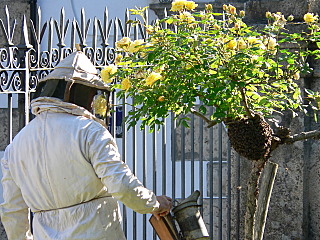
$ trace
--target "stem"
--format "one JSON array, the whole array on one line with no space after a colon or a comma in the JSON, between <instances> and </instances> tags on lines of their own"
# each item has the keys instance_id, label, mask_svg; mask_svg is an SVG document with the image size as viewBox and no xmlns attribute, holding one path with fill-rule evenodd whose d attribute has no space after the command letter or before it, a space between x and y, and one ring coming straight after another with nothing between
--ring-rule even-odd
<instances>
[{"instance_id":1,"label":"stem","mask_svg":"<svg viewBox=\"0 0 320 240\"><path fill-rule=\"evenodd\" d=\"M247 186L248 186L247 193L247 200L245 218L245 240L254 240L254 233L255 217L257 209L258 191L258 185L261 172L264 167L265 163L265 159L260 159L256 161L252 161L252 167Z\"/></svg>"},{"instance_id":2,"label":"stem","mask_svg":"<svg viewBox=\"0 0 320 240\"><path fill-rule=\"evenodd\" d=\"M291 144L297 141L300 141L308 139L313 138L319 139L320 137L320 130L318 129L319 130L315 130L307 132L302 132L298 134L292 135L294 136L290 136L282 141L286 144Z\"/></svg>"},{"instance_id":3,"label":"stem","mask_svg":"<svg viewBox=\"0 0 320 240\"><path fill-rule=\"evenodd\" d=\"M240 90L244 105L246 112L249 118L253 118L253 113L252 115L251 111L248 106L247 99L244 92L244 88L240 87Z\"/></svg>"},{"instance_id":4,"label":"stem","mask_svg":"<svg viewBox=\"0 0 320 240\"><path fill-rule=\"evenodd\" d=\"M278 167L278 164L268 161L263 171L258 199L258 204L255 218L254 235L255 233L254 239L257 240L262 240L263 238L265 227L266 220L270 201L273 187Z\"/></svg>"},{"instance_id":5,"label":"stem","mask_svg":"<svg viewBox=\"0 0 320 240\"><path fill-rule=\"evenodd\" d=\"M199 117L203 119L208 125L207 127L209 128L217 124L217 121L213 121L209 119L204 115L198 111L192 108L191 107L190 112Z\"/></svg>"}]
</instances>

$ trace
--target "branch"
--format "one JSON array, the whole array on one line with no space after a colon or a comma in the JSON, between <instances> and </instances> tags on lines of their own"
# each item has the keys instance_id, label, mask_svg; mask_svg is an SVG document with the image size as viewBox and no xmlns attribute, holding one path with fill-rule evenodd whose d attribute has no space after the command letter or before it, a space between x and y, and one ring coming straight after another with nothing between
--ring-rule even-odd
<instances>
[{"instance_id":1,"label":"branch","mask_svg":"<svg viewBox=\"0 0 320 240\"><path fill-rule=\"evenodd\" d=\"M248 106L247 99L244 92L244 89L240 87L240 90L241 94L244 104L244 105L246 112L247 113L249 118L253 118L252 112L250 110Z\"/></svg>"},{"instance_id":2,"label":"branch","mask_svg":"<svg viewBox=\"0 0 320 240\"><path fill-rule=\"evenodd\" d=\"M205 121L208 125L207 127L209 128L217 124L217 121L213 121L209 119L204 115L198 111L192 108L191 107L190 112L193 114L199 117Z\"/></svg>"},{"instance_id":3,"label":"branch","mask_svg":"<svg viewBox=\"0 0 320 240\"><path fill-rule=\"evenodd\" d=\"M287 138L283 139L283 143L286 144L291 144L297 141L300 141L312 138L316 139L320 139L320 129L316 130L315 130L307 132L302 132L298 134L292 135L294 136L290 136Z\"/></svg>"}]
</instances>

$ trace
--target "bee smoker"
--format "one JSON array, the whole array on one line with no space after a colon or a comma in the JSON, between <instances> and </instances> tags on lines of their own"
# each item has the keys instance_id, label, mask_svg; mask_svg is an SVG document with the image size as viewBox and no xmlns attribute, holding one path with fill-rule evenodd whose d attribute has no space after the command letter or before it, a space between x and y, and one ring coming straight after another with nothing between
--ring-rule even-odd
<instances>
[{"instance_id":1,"label":"bee smoker","mask_svg":"<svg viewBox=\"0 0 320 240\"><path fill-rule=\"evenodd\" d=\"M177 223L180 229L180 235L182 240L201 240L210 239L208 232L203 219L199 210L199 206L201 206L196 203L201 193L197 190L187 198L181 202L175 207L172 210L173 218Z\"/></svg>"}]
</instances>

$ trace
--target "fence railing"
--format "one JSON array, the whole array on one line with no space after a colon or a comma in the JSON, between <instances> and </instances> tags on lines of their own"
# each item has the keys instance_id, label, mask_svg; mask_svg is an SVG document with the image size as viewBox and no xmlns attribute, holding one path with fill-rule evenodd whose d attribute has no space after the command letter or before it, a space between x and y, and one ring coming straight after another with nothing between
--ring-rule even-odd
<instances>
[{"instance_id":1,"label":"fence railing","mask_svg":"<svg viewBox=\"0 0 320 240\"><path fill-rule=\"evenodd\" d=\"M147 129L140 131L139 124L129 130L122 121L130 106L118 101L114 93L111 93L111 101L114 106L111 122L110 130L116 139L123 159L143 183L158 195L165 194L171 196L177 202L191 194L196 188L202 192L199 202L211 239L230 239L231 223L231 155L224 125L219 125L213 128L205 129L202 120L192 116L189 130L182 126L177 126L173 116L166 119L166 124L157 132L149 133ZM39 7L36 18L27 23L26 17L22 18L20 43L14 43L14 38L18 24L16 20L10 21L9 9L5 7L6 20L0 19L0 27L5 40L0 50L0 101L1 105L0 114L0 131L2 142L1 151L9 144L14 136L32 117L30 113L30 99L40 79L46 75L64 58L75 50L77 42L99 71L103 66L113 63L116 57L115 42L125 36L136 39L147 37L147 31L140 25L125 24L131 17L126 9L123 22L120 18L109 19L106 7L103 19L86 19L85 10L81 11L81 21L65 19L65 12L62 8L59 21L54 19L41 23L41 11ZM123 227L128 239L141 239L146 240L157 239L148 220L150 216L136 214L122 205L123 215Z\"/></svg>"}]
</instances>

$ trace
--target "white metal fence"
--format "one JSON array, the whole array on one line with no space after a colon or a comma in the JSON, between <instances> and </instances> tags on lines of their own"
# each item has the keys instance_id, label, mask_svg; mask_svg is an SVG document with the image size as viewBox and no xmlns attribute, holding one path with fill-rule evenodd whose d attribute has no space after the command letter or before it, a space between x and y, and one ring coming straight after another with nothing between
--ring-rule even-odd
<instances>
[{"instance_id":1,"label":"white metal fence","mask_svg":"<svg viewBox=\"0 0 320 240\"><path fill-rule=\"evenodd\" d=\"M211 239L230 239L231 219L231 180L230 147L227 140L226 130L222 124L213 128L207 129L201 119L191 116L190 128L176 125L173 115L166 119L166 123L158 132L149 133L148 129L141 131L138 125L130 130L121 122L129 107L123 103L118 103L114 93L111 97L112 103L118 106L112 114L112 125L110 129L116 139L123 159L143 183L158 195L164 194L172 197L176 203L190 195L195 190L200 190L201 194L199 201L201 212L206 222ZM39 8L35 19L28 24L24 17L21 26L22 34L20 43L13 43L14 29L19 25L15 21L10 22L9 10L5 7L6 18L0 22L2 32L7 45L0 48L0 98L1 104L0 135L3 140L0 150L4 150L5 146L10 143L15 134L32 118L29 112L30 97L36 86L39 79L47 74L66 56L75 50L75 44L79 43L83 50L98 69L113 62L115 55L114 43L123 36L128 36L135 38L148 36L145 29L123 23L118 19L108 19L107 8L103 19L85 19L85 10L81 10L81 21L71 20L66 20L64 10L61 10L60 20L52 19L41 26L41 12ZM122 206L123 212L123 227L128 239L146 240L157 239L148 220L150 216L137 214ZM125 21L129 20L129 11L125 12ZM89 35L92 37L89 42Z\"/></svg>"}]
</instances>

